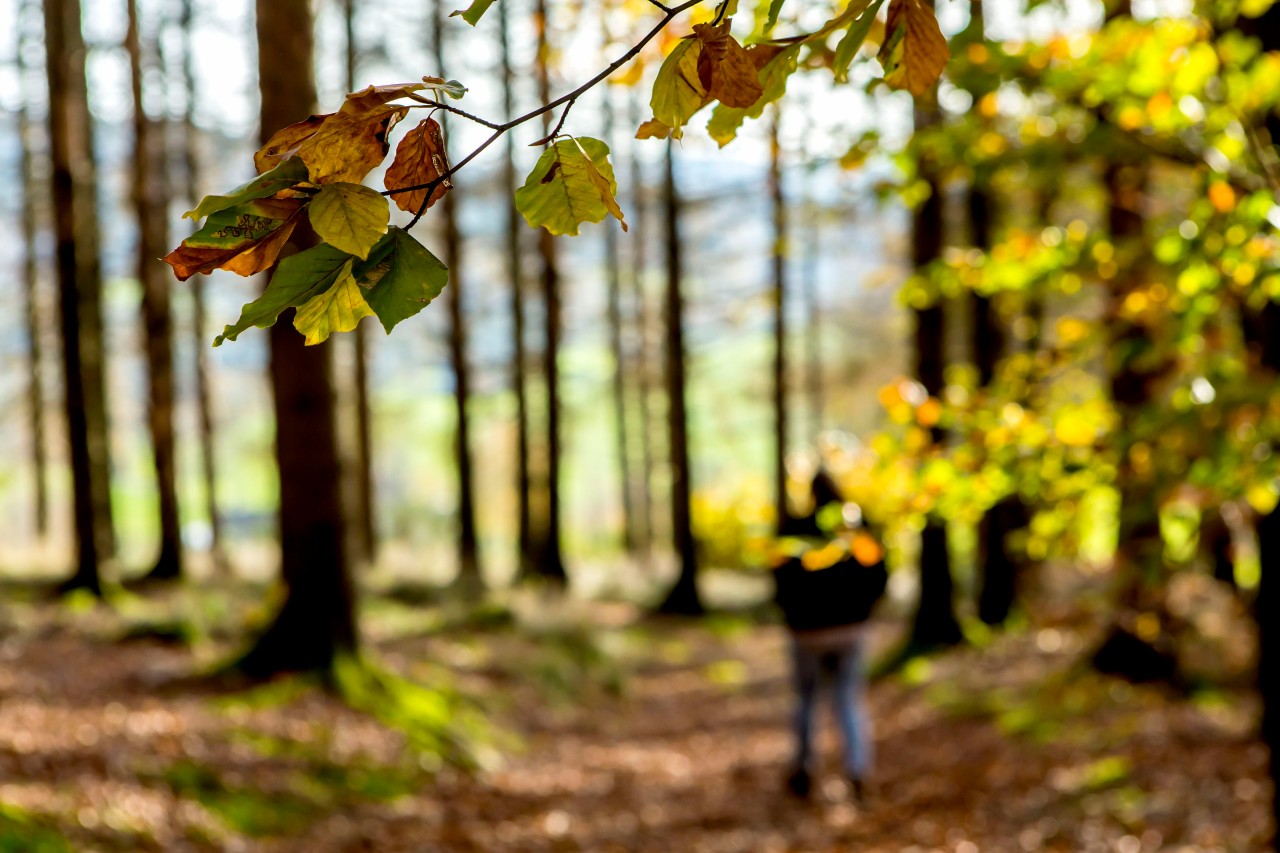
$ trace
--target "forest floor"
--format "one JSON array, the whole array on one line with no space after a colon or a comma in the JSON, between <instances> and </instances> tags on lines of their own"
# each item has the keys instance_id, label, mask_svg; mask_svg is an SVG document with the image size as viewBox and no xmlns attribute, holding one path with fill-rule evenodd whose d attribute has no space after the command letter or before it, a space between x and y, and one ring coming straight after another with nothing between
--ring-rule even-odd
<instances>
[{"instance_id":1,"label":"forest floor","mask_svg":"<svg viewBox=\"0 0 1280 853\"><path fill-rule=\"evenodd\" d=\"M1079 663L1098 626L1073 614L1040 614L1037 623L912 665L870 689L878 761L868 802L855 804L837 773L835 732L824 716L825 768L810 803L782 794L789 744L786 644L782 629L733 615L693 622L643 618L629 605L598 605L482 609L458 618L447 608L382 599L366 604L366 627L378 665L429 688L367 701L368 714L300 679L235 691L188 678L228 654L235 632L210 628L260 592L203 587L123 599L112 608L46 603L15 587L0 592L0 851L119 850L368 851L942 851L1259 851L1268 826L1266 752L1256 739L1257 699L1247 688L1220 686L1187 694L1100 677ZM446 730L439 743L378 722L393 719L392 704ZM481 767L469 773L441 766L436 751L459 749L477 756ZM894 642L894 623L874 625L877 650ZM456 701L485 715L450 715Z\"/></svg>"}]
</instances>

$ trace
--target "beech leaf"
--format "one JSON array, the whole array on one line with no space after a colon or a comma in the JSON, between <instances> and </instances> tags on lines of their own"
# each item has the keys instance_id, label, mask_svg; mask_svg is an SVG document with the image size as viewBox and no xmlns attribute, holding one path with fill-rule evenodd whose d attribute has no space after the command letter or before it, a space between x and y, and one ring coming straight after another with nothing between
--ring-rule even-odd
<instances>
[{"instance_id":1,"label":"beech leaf","mask_svg":"<svg viewBox=\"0 0 1280 853\"><path fill-rule=\"evenodd\" d=\"M439 91L456 100L463 98L468 89L456 80L447 80L438 77L424 76L422 79L424 89Z\"/></svg>"},{"instance_id":2,"label":"beech leaf","mask_svg":"<svg viewBox=\"0 0 1280 853\"><path fill-rule=\"evenodd\" d=\"M249 201L268 197L307 180L307 168L300 158L291 157L280 162L277 166L234 189L225 195L205 196L195 208L183 214L183 218L188 218L196 221L217 212Z\"/></svg>"},{"instance_id":3,"label":"beech leaf","mask_svg":"<svg viewBox=\"0 0 1280 853\"><path fill-rule=\"evenodd\" d=\"M833 72L836 83L844 83L848 81L848 72L853 60L865 42L875 22L880 9L885 0L874 0L861 16L852 23L846 33L837 44L833 60Z\"/></svg>"},{"instance_id":4,"label":"beech leaf","mask_svg":"<svg viewBox=\"0 0 1280 853\"><path fill-rule=\"evenodd\" d=\"M403 83L397 84L371 85L357 92L347 94L346 98L339 112L358 115L372 111L387 104L391 101L406 97L412 93L424 90L426 86L422 83Z\"/></svg>"},{"instance_id":5,"label":"beech leaf","mask_svg":"<svg viewBox=\"0 0 1280 853\"><path fill-rule=\"evenodd\" d=\"M683 136L682 128L689 118L710 101L707 91L699 79L698 60L702 50L702 42L694 38L686 38L677 45L664 61L655 79L650 104L655 120L670 128L669 135L677 140Z\"/></svg>"},{"instance_id":6,"label":"beech leaf","mask_svg":"<svg viewBox=\"0 0 1280 853\"><path fill-rule=\"evenodd\" d=\"M434 119L426 118L406 134L397 147L396 155L385 176L384 183L388 190L428 184L440 177L449 167L446 148L439 125ZM394 193L391 197L399 208L407 212L418 213L426 196L426 189L421 189L402 193ZM448 192L452 185L447 178L433 190L427 208L431 206Z\"/></svg>"},{"instance_id":7,"label":"beech leaf","mask_svg":"<svg viewBox=\"0 0 1280 853\"><path fill-rule=\"evenodd\" d=\"M181 245L164 258L180 280L185 280L198 273L208 273L217 267L248 276L267 268L273 263L292 231L305 201L297 199L258 199L212 213L202 228L184 240Z\"/></svg>"},{"instance_id":8,"label":"beech leaf","mask_svg":"<svg viewBox=\"0 0 1280 853\"><path fill-rule=\"evenodd\" d=\"M332 333L353 331L362 317L372 316L374 312L366 302L353 276L350 259L337 276L337 282L327 290L314 296L300 307L294 317L294 327L305 336L305 345L314 345L325 341Z\"/></svg>"},{"instance_id":9,"label":"beech leaf","mask_svg":"<svg viewBox=\"0 0 1280 853\"><path fill-rule=\"evenodd\" d=\"M313 228L323 241L362 259L366 258L369 251L387 231L389 219L389 206L386 199L373 189L354 183L337 182L324 184L308 206L309 217Z\"/></svg>"},{"instance_id":10,"label":"beech leaf","mask_svg":"<svg viewBox=\"0 0 1280 853\"><path fill-rule=\"evenodd\" d=\"M225 327L223 333L216 337L213 346L220 346L225 340L235 340L240 333L253 326L266 327L273 325L281 312L287 308L300 306L335 285L343 275L350 275L354 258L349 254L327 244L321 244L286 258L279 263L273 276L260 297L244 305L240 316L236 323Z\"/></svg>"},{"instance_id":11,"label":"beech leaf","mask_svg":"<svg viewBox=\"0 0 1280 853\"><path fill-rule=\"evenodd\" d=\"M761 116L765 107L781 98L785 93L789 77L796 71L798 58L802 45L797 43L775 52L764 45L753 46L746 52L754 56L760 50L759 58L770 56L760 69L758 76L763 95L747 108L735 108L720 104L715 107L707 126L708 134L722 147L734 139L740 127L747 118L756 119ZM764 53L763 49L769 49L770 53Z\"/></svg>"},{"instance_id":12,"label":"beech leaf","mask_svg":"<svg viewBox=\"0 0 1280 853\"><path fill-rule=\"evenodd\" d=\"M697 70L699 81L707 96L720 102L729 107L744 108L750 107L763 93L757 74L757 70L746 51L731 34L731 21L726 19L718 25L701 24L694 25L693 30L701 45L697 60Z\"/></svg>"},{"instance_id":13,"label":"beech leaf","mask_svg":"<svg viewBox=\"0 0 1280 853\"><path fill-rule=\"evenodd\" d=\"M617 185L611 174L607 177L601 172L594 161L575 137L573 141L577 144L586 162L588 177L599 193L601 200L608 212L618 220L624 233L630 230L624 218L624 214L616 200ZM606 147L605 152L606 158L608 151Z\"/></svg>"},{"instance_id":14,"label":"beech leaf","mask_svg":"<svg viewBox=\"0 0 1280 853\"><path fill-rule=\"evenodd\" d=\"M523 185L515 194L516 206L531 227L544 227L550 234L576 236L583 222L601 222L610 212L600 188L591 176L596 171L607 183L610 198L616 187L612 167L608 161L608 147L598 139L584 138L559 140L544 152Z\"/></svg>"},{"instance_id":15,"label":"beech leaf","mask_svg":"<svg viewBox=\"0 0 1280 853\"><path fill-rule=\"evenodd\" d=\"M460 16L469 24L474 27L489 8L493 4L494 0L474 0L466 10L454 10L449 17Z\"/></svg>"},{"instance_id":16,"label":"beech leaf","mask_svg":"<svg viewBox=\"0 0 1280 853\"><path fill-rule=\"evenodd\" d=\"M441 293L448 281L448 268L407 232L397 227L391 227L388 232L371 251L367 260L355 265L353 272L357 282L364 291L364 299L377 316L387 333L399 322L416 314Z\"/></svg>"},{"instance_id":17,"label":"beech leaf","mask_svg":"<svg viewBox=\"0 0 1280 853\"><path fill-rule=\"evenodd\" d=\"M885 70L885 82L890 88L907 90L918 97L929 91L939 78L950 56L949 48L934 14L918 0L891 0L886 21L886 37L878 56Z\"/></svg>"},{"instance_id":18,"label":"beech leaf","mask_svg":"<svg viewBox=\"0 0 1280 853\"><path fill-rule=\"evenodd\" d=\"M276 131L268 141L254 156L255 165L260 175L266 173L297 153L302 143L314 135L328 118L330 114L310 116L306 119Z\"/></svg>"}]
</instances>

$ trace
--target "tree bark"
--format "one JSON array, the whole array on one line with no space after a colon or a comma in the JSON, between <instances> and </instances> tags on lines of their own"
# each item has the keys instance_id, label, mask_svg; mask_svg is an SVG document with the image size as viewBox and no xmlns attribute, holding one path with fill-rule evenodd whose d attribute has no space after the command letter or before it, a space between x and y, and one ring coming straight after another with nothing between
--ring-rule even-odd
<instances>
[{"instance_id":1,"label":"tree bark","mask_svg":"<svg viewBox=\"0 0 1280 853\"><path fill-rule=\"evenodd\" d=\"M659 612L682 615L697 615L705 612L697 586L696 550L691 525L691 500L685 384L686 374L681 284L683 263L679 227L680 206L674 172L674 142L669 139L664 166L664 210L666 222L665 360L668 407L669 459L671 477L671 512L672 540L679 571L676 583L659 607Z\"/></svg>"},{"instance_id":2,"label":"tree bark","mask_svg":"<svg viewBox=\"0 0 1280 853\"><path fill-rule=\"evenodd\" d=\"M97 188L85 70L85 47L82 36L80 0L46 0L45 15L46 68L50 97L49 120L52 183L65 410L73 486L73 513L77 555L74 574L63 586L64 590L85 589L100 595L99 561L112 556L115 547L111 513L101 297L102 283L96 208Z\"/></svg>"},{"instance_id":3,"label":"tree bark","mask_svg":"<svg viewBox=\"0 0 1280 853\"><path fill-rule=\"evenodd\" d=\"M361 323L356 326L353 337L354 351L354 378L356 429L355 479L356 483L355 539L358 557L368 563L375 563L377 554L378 538L375 517L376 502L373 466L372 418L369 389L369 325ZM355 34L356 0L342 0L345 37L346 88L349 93L359 89L357 79L358 47Z\"/></svg>"},{"instance_id":4,"label":"tree bark","mask_svg":"<svg viewBox=\"0 0 1280 853\"><path fill-rule=\"evenodd\" d=\"M654 459L652 419L650 404L653 388L650 365L649 347L651 318L645 283L648 256L646 252L649 216L646 196L643 164L633 139L629 147L632 202L632 223L629 241L632 245L630 287L636 326L635 345L631 361L637 391L640 453L640 470L636 480L636 497L633 503L637 513L637 546L646 559L651 555L654 532L653 498L651 488ZM645 102L641 94L637 91L632 93L630 101L631 126L638 126L644 117Z\"/></svg>"},{"instance_id":5,"label":"tree bark","mask_svg":"<svg viewBox=\"0 0 1280 853\"><path fill-rule=\"evenodd\" d=\"M33 473L33 501L35 528L39 538L44 539L48 532L49 505L47 483L47 448L43 378L45 357L42 344L42 322L40 300L40 261L36 249L40 220L40 204L34 152L37 144L30 106L32 92L29 69L25 57L35 19L40 13L37 2L24 2L20 8L18 25L15 29L17 48L19 84L22 98L19 114L19 133L22 206L21 233L24 250L22 274L24 327L27 339L27 353L30 376L27 388L28 422L30 433L30 457Z\"/></svg>"},{"instance_id":6,"label":"tree bark","mask_svg":"<svg viewBox=\"0 0 1280 853\"><path fill-rule=\"evenodd\" d=\"M449 354L455 380L453 397L456 421L455 444L455 459L458 475L458 537L459 585L472 593L477 592L482 587L475 522L474 479L470 446L470 422L467 409L470 397L470 372L466 354L467 340L464 312L464 294L462 268L462 239L458 229L457 198L455 193L449 192L440 200L441 220L443 228L443 260L449 271L448 299L449 311ZM441 4L436 4L433 28L433 45L440 73L448 67L445 54L443 32L445 13ZM442 113L442 123L447 130L448 120Z\"/></svg>"},{"instance_id":7,"label":"tree bark","mask_svg":"<svg viewBox=\"0 0 1280 853\"><path fill-rule=\"evenodd\" d=\"M146 580L177 580L182 574L182 545L177 491L176 448L174 425L173 330L170 296L171 279L167 267L159 259L167 253L169 241L167 200L169 196L162 125L146 115L143 80L148 59L145 55L137 0L128 0L127 50L130 56L134 115L133 202L139 229L137 273L142 290L142 313L148 381L148 426L152 443L158 502L160 541L158 557ZM154 40L147 41L152 53Z\"/></svg>"},{"instance_id":8,"label":"tree bark","mask_svg":"<svg viewBox=\"0 0 1280 853\"><path fill-rule=\"evenodd\" d=\"M770 129L770 159L768 182L773 233L771 256L772 288L771 293L774 318L774 357L772 375L772 403L774 418L774 506L777 531L784 530L788 517L786 455L788 446L787 377L786 272L787 212L782 182L780 131L781 115L780 107L775 104Z\"/></svg>"},{"instance_id":9,"label":"tree bark","mask_svg":"<svg viewBox=\"0 0 1280 853\"><path fill-rule=\"evenodd\" d=\"M620 495L623 514L622 539L623 548L628 554L636 551L638 538L633 499L631 458L627 412L626 355L624 351L621 304L622 276L617 227L607 221L604 233L605 264L607 277L607 319L610 347L614 363L612 397ZM602 135L607 145L613 145L614 110L612 92L605 86L602 113Z\"/></svg>"},{"instance_id":10,"label":"tree bark","mask_svg":"<svg viewBox=\"0 0 1280 853\"><path fill-rule=\"evenodd\" d=\"M945 522L929 516L921 535L920 556L920 596L911 631L911 644L921 649L957 644L963 637L955 614L954 589ZM930 397L941 398L944 390L944 331L945 315L943 303L939 302L915 312L915 375ZM935 165L925 157L919 165L921 178L928 182L930 190L928 197L913 214L912 246L913 269L921 269L940 257L943 245L943 209L940 183ZM917 131L929 130L941 121L935 90L916 101L915 122ZM932 430L933 445L939 446L945 441L945 434L935 426Z\"/></svg>"},{"instance_id":11,"label":"tree bark","mask_svg":"<svg viewBox=\"0 0 1280 853\"><path fill-rule=\"evenodd\" d=\"M529 464L529 417L527 395L528 370L525 347L525 329L523 257L520 237L524 227L519 213L514 204L508 204L504 235L507 267L510 286L513 341L511 380L516 399L517 431L516 461L517 543L516 578L521 577L532 571L536 561L533 545L530 499L531 483ZM506 4L499 10L504 116L511 117L515 111L515 76L511 59L510 10ZM515 138L511 133L504 136L503 186L508 196L515 191L517 184L515 168Z\"/></svg>"},{"instance_id":12,"label":"tree bark","mask_svg":"<svg viewBox=\"0 0 1280 853\"><path fill-rule=\"evenodd\" d=\"M238 668L252 677L266 677L282 671L329 671L338 655L354 653L357 646L353 588L349 570L332 381L330 345L304 346L304 339L292 327L290 310L270 329L270 372L276 420L280 489L279 519L285 603L273 622L238 664ZM261 98L261 133L264 143L277 129L316 111L313 72L313 31L309 0L256 0ZM303 222L285 252L314 244L315 236Z\"/></svg>"},{"instance_id":13,"label":"tree bark","mask_svg":"<svg viewBox=\"0 0 1280 853\"><path fill-rule=\"evenodd\" d=\"M539 229L538 237L542 290L545 312L545 346L543 354L543 367L546 395L546 427L545 522L540 532L542 537L535 569L540 576L556 582L563 582L566 578L561 545L560 455L561 451L558 356L562 329L560 294L560 279L555 238L544 229ZM547 0L537 0L535 15L537 30L537 57L536 68L540 102L550 101L550 84ZM544 131L549 134L555 117L550 112L543 115Z\"/></svg>"}]
</instances>

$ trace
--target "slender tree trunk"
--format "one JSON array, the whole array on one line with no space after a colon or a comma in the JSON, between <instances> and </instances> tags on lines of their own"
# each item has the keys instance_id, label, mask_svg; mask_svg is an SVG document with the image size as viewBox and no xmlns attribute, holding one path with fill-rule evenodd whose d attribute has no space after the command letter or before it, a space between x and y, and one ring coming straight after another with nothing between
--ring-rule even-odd
<instances>
[{"instance_id":1,"label":"slender tree trunk","mask_svg":"<svg viewBox=\"0 0 1280 853\"><path fill-rule=\"evenodd\" d=\"M519 213L513 204L506 204L505 241L506 259L511 290L511 310L513 326L512 383L516 399L517 419L516 474L517 508L517 579L531 571L536 561L533 545L530 500L531 481L529 466L529 416L526 390L528 369L525 351L525 330L523 258L520 237L523 227ZM510 9L504 4L499 13L504 115L511 118L515 110L515 76L511 60ZM517 187L515 140L511 133L504 136L503 187L509 196Z\"/></svg>"},{"instance_id":2,"label":"slender tree trunk","mask_svg":"<svg viewBox=\"0 0 1280 853\"><path fill-rule=\"evenodd\" d=\"M807 236L803 272L803 296L807 309L807 331L804 337L807 347L805 387L807 392L810 437L816 439L821 433L823 428L824 400L821 357L822 325L819 285L819 266L821 258L821 229L822 219L816 198L811 194L806 200Z\"/></svg>"},{"instance_id":3,"label":"slender tree trunk","mask_svg":"<svg viewBox=\"0 0 1280 853\"><path fill-rule=\"evenodd\" d=\"M651 319L645 283L645 273L647 266L648 207L645 191L644 168L635 143L633 139L629 143L632 196L632 223L629 241L632 245L630 282L636 328L632 367L638 400L639 439L641 456L636 485L637 493L633 502L637 518L636 532L638 548L647 559L651 554L654 535L653 499L651 488L654 460L652 420L650 406L653 390L650 366L649 347ZM637 127L643 119L645 102L638 91L631 94L630 124Z\"/></svg>"},{"instance_id":4,"label":"slender tree trunk","mask_svg":"<svg viewBox=\"0 0 1280 853\"><path fill-rule=\"evenodd\" d=\"M356 652L357 640L354 612L355 595L349 569L332 380L331 345L304 346L304 339L292 327L292 312L286 312L270 330L270 373L275 408L280 486L281 573L287 595L274 621L237 665L249 676L264 677L283 671L329 671L338 655ZM316 111L313 74L313 31L309 0L256 0L261 98L261 134L264 141L277 129ZM315 242L314 234L301 225L285 251L300 249Z\"/></svg>"},{"instance_id":5,"label":"slender tree trunk","mask_svg":"<svg viewBox=\"0 0 1280 853\"><path fill-rule=\"evenodd\" d=\"M33 502L36 531L39 538L44 539L48 532L47 448L45 422L45 400L43 384L44 360L41 329L40 286L39 260L36 245L39 223L38 185L36 176L35 129L30 108L32 98L30 75L25 56L35 18L40 14L37 2L24 2L19 10L18 26L14 28L17 47L19 82L22 100L19 116L19 129L22 208L21 221L23 248L23 310L28 349L27 353L30 376L27 391L29 426L31 437L30 451L34 482Z\"/></svg>"},{"instance_id":6,"label":"slender tree trunk","mask_svg":"<svg viewBox=\"0 0 1280 853\"><path fill-rule=\"evenodd\" d=\"M786 270L787 213L782 181L780 132L781 110L775 103L770 128L770 160L768 183L773 230L773 239L771 255L772 285L772 305L774 316L774 356L772 376L772 402L774 418L774 506L777 529L781 532L788 519L786 456L788 445L787 379Z\"/></svg>"},{"instance_id":7,"label":"slender tree trunk","mask_svg":"<svg viewBox=\"0 0 1280 853\"><path fill-rule=\"evenodd\" d=\"M560 421L561 411L559 389L558 357L562 330L559 271L555 238L543 228L538 233L538 245L541 262L542 289L545 311L545 346L543 354L543 368L546 392L546 457L545 522L539 557L535 567L538 575L561 583L566 577L561 548L560 454L561 450ZM546 0L537 0L535 15L537 30L537 77L540 102L550 101L550 79L547 4ZM543 116L544 131L549 134L556 117L548 113Z\"/></svg>"},{"instance_id":8,"label":"slender tree trunk","mask_svg":"<svg viewBox=\"0 0 1280 853\"><path fill-rule=\"evenodd\" d=\"M201 479L203 485L204 509L210 528L210 556L216 572L227 573L231 569L224 547L223 529L217 499L216 439L208 354L210 339L207 335L204 276L195 276L185 282L190 294L192 310L191 341L194 357L194 369ZM180 19L182 35L182 72L185 103L183 122L182 172L188 198L193 208L200 198L200 161L198 149L199 132L195 122L195 114L198 97L194 71L194 0L182 0Z\"/></svg>"},{"instance_id":9,"label":"slender tree trunk","mask_svg":"<svg viewBox=\"0 0 1280 853\"><path fill-rule=\"evenodd\" d=\"M610 346L614 362L613 389L614 424L623 520L622 536L624 550L628 553L635 553L638 538L632 493L631 461L626 400L626 358L623 343L621 303L622 275L619 250L618 231L610 222L604 230L607 282L607 316ZM614 109L612 92L605 86L602 114L602 134L606 144L613 146Z\"/></svg>"},{"instance_id":10,"label":"slender tree trunk","mask_svg":"<svg viewBox=\"0 0 1280 853\"><path fill-rule=\"evenodd\" d=\"M449 271L448 301L449 309L449 353L454 376L454 404L456 421L455 456L458 473L458 541L459 583L471 592L479 592L481 581L475 521L474 482L470 444L470 422L467 409L470 396L470 371L466 355L467 341L464 311L464 293L462 269L462 239L458 229L457 198L456 193L446 193L440 202L443 231L443 260ZM441 74L447 66L443 36L445 12L442 5L436 4L433 28L434 51ZM447 119L441 115L447 129Z\"/></svg>"},{"instance_id":11,"label":"slender tree trunk","mask_svg":"<svg viewBox=\"0 0 1280 853\"><path fill-rule=\"evenodd\" d=\"M97 189L85 71L85 48L81 32L81 12L78 0L46 0L45 8L45 35L50 102L49 113L52 184L66 419L73 486L74 525L77 545L76 569L63 589L83 588L100 595L99 561L112 555L114 548L110 495L107 425L104 394L104 364L99 241L96 214Z\"/></svg>"},{"instance_id":12,"label":"slender tree trunk","mask_svg":"<svg viewBox=\"0 0 1280 853\"><path fill-rule=\"evenodd\" d=\"M128 27L126 43L131 62L131 78L134 107L133 202L139 229L137 272L142 291L142 312L148 380L148 425L152 443L158 497L160 545L157 561L146 577L150 580L174 580L182 575L182 546L177 492L176 449L174 426L173 328L169 293L172 279L160 258L167 252L169 240L167 200L169 196L162 125L146 116L143 83L146 63L137 0L127 0Z\"/></svg>"},{"instance_id":13,"label":"slender tree trunk","mask_svg":"<svg viewBox=\"0 0 1280 853\"><path fill-rule=\"evenodd\" d=\"M953 581L945 522L929 516L921 534L920 557L920 599L913 621L911 636L912 646L928 648L950 645L960 642L962 635L955 613ZM915 311L915 371L917 379L931 397L941 398L944 390L944 333L945 309L940 301L929 307ZM920 270L941 256L943 244L943 209L941 188L935 165L926 158L919 165L921 177L929 183L929 196L916 210L913 217L912 254L913 269ZM917 131L926 130L941 122L935 90L916 101L915 120ZM933 444L940 447L946 439L943 431L935 427L932 431Z\"/></svg>"},{"instance_id":14,"label":"slender tree trunk","mask_svg":"<svg viewBox=\"0 0 1280 853\"><path fill-rule=\"evenodd\" d=\"M1280 508L1276 508L1258 520L1257 533L1261 574L1254 606L1259 633L1259 688L1263 702L1261 735L1269 750L1269 764L1274 788L1280 784L1280 599L1277 595L1280 574ZM1280 305L1272 299L1245 323L1246 337L1262 368L1273 377L1280 376ZM1280 51L1280 5L1273 5L1257 19L1241 19L1240 27L1246 34L1261 38L1263 50ZM1268 115L1265 127L1272 146L1280 151L1280 116L1273 111ZM1280 833L1280 795L1272 791L1272 847Z\"/></svg>"},{"instance_id":15,"label":"slender tree trunk","mask_svg":"<svg viewBox=\"0 0 1280 853\"><path fill-rule=\"evenodd\" d=\"M357 324L354 333L354 378L356 429L355 479L356 483L355 530L356 553L361 560L370 563L376 562L378 542L375 514L376 501L373 468L372 419L369 388L369 324ZM349 93L358 89L357 75L358 49L355 30L356 0L342 0L345 37L346 88Z\"/></svg>"},{"instance_id":16,"label":"slender tree trunk","mask_svg":"<svg viewBox=\"0 0 1280 853\"><path fill-rule=\"evenodd\" d=\"M684 615L698 615L704 611L697 585L696 549L691 526L691 496L685 385L686 375L682 285L683 263L679 227L680 206L674 172L674 142L669 140L665 159L664 198L666 232L665 353L671 486L672 543L678 563L679 574L676 583L659 607L660 612Z\"/></svg>"}]
</instances>

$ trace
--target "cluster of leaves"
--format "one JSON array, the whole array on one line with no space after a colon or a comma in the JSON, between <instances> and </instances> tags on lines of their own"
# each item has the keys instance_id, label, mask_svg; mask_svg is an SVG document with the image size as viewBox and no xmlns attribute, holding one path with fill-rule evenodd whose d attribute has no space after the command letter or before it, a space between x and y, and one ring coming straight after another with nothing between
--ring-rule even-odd
<instances>
[{"instance_id":1,"label":"cluster of leaves","mask_svg":"<svg viewBox=\"0 0 1280 853\"><path fill-rule=\"evenodd\" d=\"M348 96L338 112L312 117L278 131L254 157L258 177L224 195L206 197L187 217L206 223L165 258L180 280L221 268L246 276L277 267L262 296L244 306L239 319L214 340L216 346L253 326L268 327L288 308L297 308L293 323L309 344L321 343L333 333L353 330L362 318L376 315L387 331L431 302L448 283L446 267L407 232L451 187L450 175L486 147L487 142L452 168L440 125L429 116L402 137L380 193L360 183L390 153L389 133L414 108L446 109L495 130L490 140L563 102L566 115L577 96L616 69L621 60L575 93L504 125L490 123L420 94L461 98L466 90L458 82L426 77L421 83L372 86ZM707 130L722 146L733 139L746 118L759 118L766 106L784 96L788 77L800 67L802 49L819 58L841 81L868 37L877 29L886 84L922 95L934 86L950 54L932 11L920 0L889 0L885 23L876 18L886 0L849 0L842 11L817 31L769 42L766 38L778 21L784 0L771 1L757 43L745 47L730 33L737 0L723 0L711 21L692 25L693 32L678 41L657 72L651 103L655 117L641 126L637 138L680 138L689 119L706 105L716 104ZM548 146L513 201L529 225L557 235L578 235L581 224L615 217L627 231L607 146L598 139L561 134L559 128L541 142ZM290 256L283 250L303 222L314 232L319 244ZM475 0L467 9L454 12L474 27L494 1ZM388 196L414 217L405 229L391 225ZM664 24L699 0L666 10ZM632 56L656 33L652 33L627 55ZM827 40L840 33L833 51Z\"/></svg>"}]
</instances>

